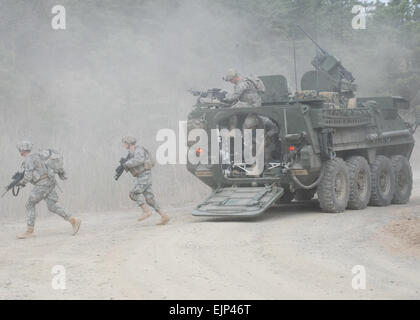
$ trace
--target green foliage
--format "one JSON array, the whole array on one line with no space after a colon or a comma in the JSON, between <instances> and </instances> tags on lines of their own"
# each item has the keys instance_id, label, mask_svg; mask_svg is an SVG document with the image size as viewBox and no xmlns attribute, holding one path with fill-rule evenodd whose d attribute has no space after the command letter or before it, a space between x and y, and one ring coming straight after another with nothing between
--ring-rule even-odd
<instances>
[{"instance_id":1,"label":"green foliage","mask_svg":"<svg viewBox=\"0 0 420 320\"><path fill-rule=\"evenodd\" d=\"M386 68L377 71L377 87L375 91L379 93L399 94L411 99L415 97L420 87L420 0L393 0L388 3L378 1L336 0L286 0L282 1L274 0L250 1L234 0L228 2L229 6L239 14L243 15L252 13L252 17L264 28L267 34L274 34L279 41L289 40L294 38L298 41L306 41L303 34L295 31L296 24L300 24L313 35L314 39L321 39L322 43L334 43L333 47L342 47L352 50L353 55L345 56L357 70L357 61L369 64L369 60L375 59L374 54L377 59L385 62ZM354 5L361 5L366 7L367 15L367 30L353 30L351 24L354 15L352 9ZM259 45L263 48L265 39L261 39Z\"/></svg>"}]
</instances>

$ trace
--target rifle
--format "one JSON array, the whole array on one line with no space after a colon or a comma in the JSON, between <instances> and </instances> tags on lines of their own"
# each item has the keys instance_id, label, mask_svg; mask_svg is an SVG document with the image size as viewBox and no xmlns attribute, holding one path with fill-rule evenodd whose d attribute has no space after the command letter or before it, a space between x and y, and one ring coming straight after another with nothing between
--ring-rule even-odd
<instances>
[{"instance_id":1,"label":"rifle","mask_svg":"<svg viewBox=\"0 0 420 320\"><path fill-rule=\"evenodd\" d=\"M7 190L3 193L1 197L3 197L8 191L12 189L12 193L14 197L18 196L20 188L19 183L23 180L24 176L24 171L22 172L17 171L12 177L12 182L4 188ZM16 190L14 189L17 188Z\"/></svg>"},{"instance_id":2,"label":"rifle","mask_svg":"<svg viewBox=\"0 0 420 320\"><path fill-rule=\"evenodd\" d=\"M212 88L214 89L209 89L206 91L200 91L188 90L192 95L197 96L200 98L202 97L205 98L214 98L219 100L222 101L225 97L227 93L227 92L219 88Z\"/></svg>"},{"instance_id":3,"label":"rifle","mask_svg":"<svg viewBox=\"0 0 420 320\"><path fill-rule=\"evenodd\" d=\"M131 157L130 152L125 158L121 158L119 161L120 165L115 169L116 175L115 173L114 179L117 181L120 177L124 171L124 165Z\"/></svg>"},{"instance_id":4,"label":"rifle","mask_svg":"<svg viewBox=\"0 0 420 320\"><path fill-rule=\"evenodd\" d=\"M315 45L319 50L321 54L316 56L312 61L312 65L318 70L326 71L329 75L333 68L330 65L328 71L323 64L328 57L332 58L331 60L335 62L335 66L336 66L339 74L340 80L343 78L351 83L356 79L352 75L352 73L347 70L341 63L338 59L330 54L319 45L301 26L297 24L297 26Z\"/></svg>"}]
</instances>

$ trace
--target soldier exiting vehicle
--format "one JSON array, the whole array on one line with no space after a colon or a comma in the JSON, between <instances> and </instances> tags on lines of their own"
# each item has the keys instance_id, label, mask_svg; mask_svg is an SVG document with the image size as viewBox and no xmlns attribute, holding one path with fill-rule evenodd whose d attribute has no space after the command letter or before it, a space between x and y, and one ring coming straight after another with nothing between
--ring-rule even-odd
<instances>
[{"instance_id":1,"label":"soldier exiting vehicle","mask_svg":"<svg viewBox=\"0 0 420 320\"><path fill-rule=\"evenodd\" d=\"M150 206L154 208L157 213L161 216L161 220L157 225L164 225L170 220L169 216L161 210L156 200L152 190L152 181L151 170L153 166L153 161L148 151L144 147L136 145L136 138L129 136L125 136L122 140L124 146L129 152L126 160L122 161L121 164L125 170L130 172L135 178L135 186L130 192L129 197L139 205L142 210L142 214L138 220L138 221L142 221L151 216L152 213L146 203Z\"/></svg>"},{"instance_id":2,"label":"soldier exiting vehicle","mask_svg":"<svg viewBox=\"0 0 420 320\"><path fill-rule=\"evenodd\" d=\"M16 146L22 157L26 158L22 164L22 168L24 171L23 179L19 182L18 186L23 187L29 182L34 185L26 205L27 217L27 231L21 235L17 236L20 239L28 238L34 235L34 229L36 217L36 206L41 200L45 200L49 211L57 214L70 222L73 228L73 236L77 233L81 224L81 220L74 217L63 208L57 204L58 196L55 189L57 184L55 177L56 172L51 168L47 166L46 161L49 161L40 153L32 153L33 144L28 141L22 141ZM62 169L58 174L62 180L66 179L65 173Z\"/></svg>"}]
</instances>

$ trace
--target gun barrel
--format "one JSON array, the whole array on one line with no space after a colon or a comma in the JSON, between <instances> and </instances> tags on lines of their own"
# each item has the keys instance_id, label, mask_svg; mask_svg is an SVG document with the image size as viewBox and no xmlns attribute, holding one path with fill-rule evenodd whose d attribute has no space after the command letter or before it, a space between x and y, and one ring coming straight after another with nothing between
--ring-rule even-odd
<instances>
[{"instance_id":1,"label":"gun barrel","mask_svg":"<svg viewBox=\"0 0 420 320\"><path fill-rule=\"evenodd\" d=\"M312 41L321 52L327 54L327 53L313 38L299 25L296 26Z\"/></svg>"}]
</instances>

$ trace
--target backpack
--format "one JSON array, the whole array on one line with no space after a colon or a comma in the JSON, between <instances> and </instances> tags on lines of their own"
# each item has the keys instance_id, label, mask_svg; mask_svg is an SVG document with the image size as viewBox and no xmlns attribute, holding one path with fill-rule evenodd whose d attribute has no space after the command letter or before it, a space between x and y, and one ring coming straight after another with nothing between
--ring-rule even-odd
<instances>
[{"instance_id":1,"label":"backpack","mask_svg":"<svg viewBox=\"0 0 420 320\"><path fill-rule=\"evenodd\" d=\"M149 151L144 147L142 147L145 152L146 158L145 162L144 163L144 168L148 170L152 169L155 165L155 160Z\"/></svg>"},{"instance_id":2,"label":"backpack","mask_svg":"<svg viewBox=\"0 0 420 320\"><path fill-rule=\"evenodd\" d=\"M265 93L265 86L262 80L259 78L255 76L249 76L245 78L247 81L251 82L259 94L261 94Z\"/></svg>"},{"instance_id":3,"label":"backpack","mask_svg":"<svg viewBox=\"0 0 420 320\"><path fill-rule=\"evenodd\" d=\"M48 170L48 171L52 171L53 174L63 174L64 172L64 158L61 153L54 149L43 149L39 151L39 154L41 158L44 162Z\"/></svg>"}]
</instances>

